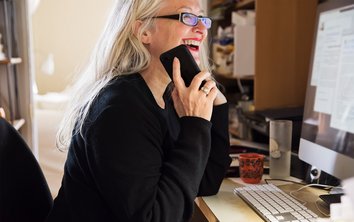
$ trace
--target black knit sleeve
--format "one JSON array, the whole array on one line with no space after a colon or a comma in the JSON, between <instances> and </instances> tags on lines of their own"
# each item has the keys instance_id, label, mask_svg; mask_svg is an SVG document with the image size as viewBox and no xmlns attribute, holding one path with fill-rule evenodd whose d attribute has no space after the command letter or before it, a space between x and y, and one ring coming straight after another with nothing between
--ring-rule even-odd
<instances>
[{"instance_id":1,"label":"black knit sleeve","mask_svg":"<svg viewBox=\"0 0 354 222\"><path fill-rule=\"evenodd\" d=\"M217 193L224 178L226 171L230 165L231 159L229 156L229 150L230 146L228 126L228 104L226 103L218 106L214 106L213 113L211 120L212 124L211 135L211 148L210 155L208 161L199 189L198 196L204 196L213 195Z\"/></svg>"},{"instance_id":2,"label":"black knit sleeve","mask_svg":"<svg viewBox=\"0 0 354 222\"><path fill-rule=\"evenodd\" d=\"M191 217L193 210L193 201L197 194L199 185L208 159L211 143L210 139L211 123L200 118L192 117L184 117L180 119L181 131L174 147L167 152L163 152L162 147L164 135L163 127L159 125L159 119L141 106L124 104L112 106L105 109L90 127L85 137L87 150L87 158L91 174L99 192L110 210L116 217L117 221L186 221Z\"/></svg>"}]
</instances>

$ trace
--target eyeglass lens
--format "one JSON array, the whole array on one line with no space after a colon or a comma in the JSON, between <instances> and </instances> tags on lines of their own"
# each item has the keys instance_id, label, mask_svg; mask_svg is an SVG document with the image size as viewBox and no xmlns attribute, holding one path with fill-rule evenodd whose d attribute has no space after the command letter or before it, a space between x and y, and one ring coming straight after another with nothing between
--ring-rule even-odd
<instances>
[{"instance_id":1,"label":"eyeglass lens","mask_svg":"<svg viewBox=\"0 0 354 222\"><path fill-rule=\"evenodd\" d=\"M199 17L195 15L187 13L183 14L182 15L182 19L183 23L184 23L191 26L196 26L198 22L198 20L202 20L200 21L207 27L205 28L210 28L211 26L211 20L209 18L203 17Z\"/></svg>"}]
</instances>

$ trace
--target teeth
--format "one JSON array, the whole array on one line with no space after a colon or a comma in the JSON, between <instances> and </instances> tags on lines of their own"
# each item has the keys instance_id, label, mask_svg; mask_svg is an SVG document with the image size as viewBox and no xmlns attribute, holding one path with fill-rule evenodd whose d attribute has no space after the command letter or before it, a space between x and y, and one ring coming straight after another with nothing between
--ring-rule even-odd
<instances>
[{"instance_id":1,"label":"teeth","mask_svg":"<svg viewBox=\"0 0 354 222\"><path fill-rule=\"evenodd\" d=\"M184 40L184 42L183 40L184 44L189 45L199 46L200 44L200 42L199 41L191 40Z\"/></svg>"}]
</instances>

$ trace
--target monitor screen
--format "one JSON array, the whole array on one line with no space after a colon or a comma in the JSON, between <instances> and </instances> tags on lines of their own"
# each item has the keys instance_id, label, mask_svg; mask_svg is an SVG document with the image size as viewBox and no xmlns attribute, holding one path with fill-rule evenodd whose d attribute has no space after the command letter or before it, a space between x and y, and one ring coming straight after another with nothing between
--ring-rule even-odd
<instances>
[{"instance_id":1,"label":"monitor screen","mask_svg":"<svg viewBox=\"0 0 354 222\"><path fill-rule=\"evenodd\" d=\"M339 179L344 179L354 176L354 0L329 0L318 5L316 33L315 31L311 65L306 95L302 128L299 151L299 157L306 162L315 167Z\"/></svg>"}]
</instances>

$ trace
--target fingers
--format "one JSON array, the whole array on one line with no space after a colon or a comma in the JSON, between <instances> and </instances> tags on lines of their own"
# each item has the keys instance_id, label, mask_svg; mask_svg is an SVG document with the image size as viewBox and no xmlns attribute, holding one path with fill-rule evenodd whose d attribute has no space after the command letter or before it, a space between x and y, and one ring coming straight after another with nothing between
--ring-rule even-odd
<instances>
[{"instance_id":1,"label":"fingers","mask_svg":"<svg viewBox=\"0 0 354 222\"><path fill-rule=\"evenodd\" d=\"M184 116L194 116L203 118L207 120L210 120L212 113L213 108L213 104L218 92L215 81L211 80L210 73L204 71L199 73L194 77L190 86L186 87L183 80L181 76L180 67L180 63L178 59L174 57L173 64L173 80L175 87L172 93L172 97L174 105L175 110L179 117ZM203 81L205 82L201 88L200 87Z\"/></svg>"},{"instance_id":2,"label":"fingers","mask_svg":"<svg viewBox=\"0 0 354 222\"><path fill-rule=\"evenodd\" d=\"M178 58L176 56L173 61L173 81L175 85L178 89L181 89L186 88L185 83L181 75L180 66L180 62ZM189 87L193 90L199 90L200 86L201 86L203 81L207 82L211 81L215 83L216 82L212 81L211 75L209 72L203 71L199 73L193 78L193 79ZM210 90L213 86L209 86Z\"/></svg>"},{"instance_id":3,"label":"fingers","mask_svg":"<svg viewBox=\"0 0 354 222\"><path fill-rule=\"evenodd\" d=\"M181 76L180 67L180 62L178 58L176 56L173 60L173 81L175 85L178 89L180 89L184 87L185 89L185 85L183 80Z\"/></svg>"},{"instance_id":4,"label":"fingers","mask_svg":"<svg viewBox=\"0 0 354 222\"><path fill-rule=\"evenodd\" d=\"M173 61L173 80L175 87L174 95L171 95L176 98L178 94L179 96L177 97L185 97L181 94L193 94L206 97L209 101L209 99L213 100L217 97L218 90L216 87L216 83L213 79L210 73L206 71L203 71L197 74L193 79L189 87L186 87L183 79L181 75L180 67L181 65L179 60L176 56ZM204 85L201 87L199 86ZM188 89L187 91L185 90Z\"/></svg>"},{"instance_id":5,"label":"fingers","mask_svg":"<svg viewBox=\"0 0 354 222\"><path fill-rule=\"evenodd\" d=\"M194 89L195 90L199 90L200 86L201 86L203 81L206 81L209 77L210 79L211 74L209 72L203 71L199 73L193 78L193 79L191 83L190 88Z\"/></svg>"},{"instance_id":6,"label":"fingers","mask_svg":"<svg viewBox=\"0 0 354 222\"><path fill-rule=\"evenodd\" d=\"M200 89L201 92L208 96L212 89L216 88L216 84L215 81L211 80L206 81L205 83Z\"/></svg>"},{"instance_id":7,"label":"fingers","mask_svg":"<svg viewBox=\"0 0 354 222\"><path fill-rule=\"evenodd\" d=\"M208 95L206 96L209 98L214 101L218 94L219 89L218 91L217 87L213 87L210 91Z\"/></svg>"}]
</instances>

